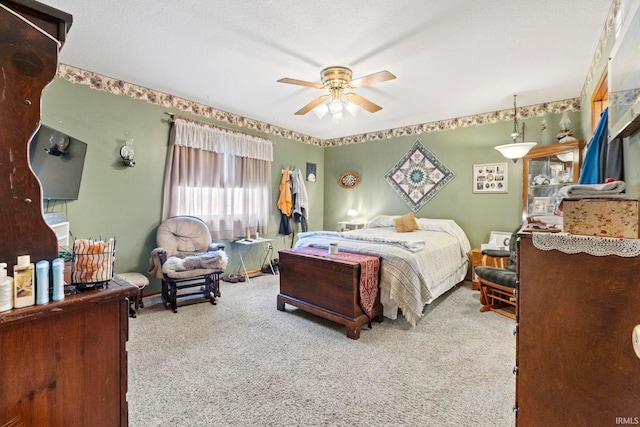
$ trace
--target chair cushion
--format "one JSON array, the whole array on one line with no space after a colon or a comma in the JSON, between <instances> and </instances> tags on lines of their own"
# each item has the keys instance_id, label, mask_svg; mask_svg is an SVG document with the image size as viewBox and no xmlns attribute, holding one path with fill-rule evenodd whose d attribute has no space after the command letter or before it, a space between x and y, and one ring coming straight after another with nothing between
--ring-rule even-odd
<instances>
[{"instance_id":1,"label":"chair cushion","mask_svg":"<svg viewBox=\"0 0 640 427\"><path fill-rule=\"evenodd\" d=\"M508 250L487 249L480 252L484 255L495 258L509 258L511 254Z\"/></svg>"},{"instance_id":2,"label":"chair cushion","mask_svg":"<svg viewBox=\"0 0 640 427\"><path fill-rule=\"evenodd\" d=\"M145 275L135 272L129 272L125 273L118 273L117 275L141 289L149 285L149 279Z\"/></svg>"},{"instance_id":3,"label":"chair cushion","mask_svg":"<svg viewBox=\"0 0 640 427\"><path fill-rule=\"evenodd\" d=\"M208 273L197 273L197 271L202 270L222 271L226 268L228 261L228 257L224 250L219 250L191 255L185 257L175 256L168 257L162 266L162 272L170 277L186 277L175 275L184 272L188 273L187 277Z\"/></svg>"},{"instance_id":4,"label":"chair cushion","mask_svg":"<svg viewBox=\"0 0 640 427\"><path fill-rule=\"evenodd\" d=\"M190 278L197 279L207 274L218 273L222 273L222 270L216 269L196 269L194 270L182 271L170 273L165 275L171 279L188 279Z\"/></svg>"},{"instance_id":5,"label":"chair cushion","mask_svg":"<svg viewBox=\"0 0 640 427\"><path fill-rule=\"evenodd\" d=\"M513 288L516 288L517 284L517 275L516 271L507 268L507 269L492 267L476 267L473 272L480 278L497 284Z\"/></svg>"},{"instance_id":6,"label":"chair cushion","mask_svg":"<svg viewBox=\"0 0 640 427\"><path fill-rule=\"evenodd\" d=\"M204 222L198 218L187 216L180 216L166 219L158 228L156 236L157 245L167 251L168 256L179 254L191 254L201 252L207 252L211 243L211 236L208 228Z\"/></svg>"}]
</instances>

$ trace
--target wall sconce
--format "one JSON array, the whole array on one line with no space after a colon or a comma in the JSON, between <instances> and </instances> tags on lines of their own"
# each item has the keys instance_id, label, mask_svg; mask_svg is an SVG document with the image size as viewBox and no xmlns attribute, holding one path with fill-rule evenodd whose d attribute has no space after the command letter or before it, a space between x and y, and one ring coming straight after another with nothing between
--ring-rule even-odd
<instances>
[{"instance_id":1,"label":"wall sconce","mask_svg":"<svg viewBox=\"0 0 640 427\"><path fill-rule=\"evenodd\" d=\"M513 139L513 143L506 144L495 147L503 156L516 162L520 158L524 157L537 143L535 142L523 142L517 143L516 141L520 134L518 131L517 112L516 103L516 95L514 95L514 128L511 137ZM523 127L522 136L524 141L524 122Z\"/></svg>"},{"instance_id":2,"label":"wall sconce","mask_svg":"<svg viewBox=\"0 0 640 427\"><path fill-rule=\"evenodd\" d=\"M44 150L49 154L55 156L65 155L70 145L70 137L58 131L53 131L53 132L49 139L50 148Z\"/></svg>"},{"instance_id":3,"label":"wall sconce","mask_svg":"<svg viewBox=\"0 0 640 427\"><path fill-rule=\"evenodd\" d=\"M355 222L355 218L358 214L357 210L353 209L349 209L347 213L347 214L350 218L350 222Z\"/></svg>"},{"instance_id":4,"label":"wall sconce","mask_svg":"<svg viewBox=\"0 0 640 427\"><path fill-rule=\"evenodd\" d=\"M125 132L125 145L122 146L120 150L120 155L122 159L123 164L127 166L131 167L135 166L134 156L134 152L133 143L134 139L130 137L129 132Z\"/></svg>"}]
</instances>

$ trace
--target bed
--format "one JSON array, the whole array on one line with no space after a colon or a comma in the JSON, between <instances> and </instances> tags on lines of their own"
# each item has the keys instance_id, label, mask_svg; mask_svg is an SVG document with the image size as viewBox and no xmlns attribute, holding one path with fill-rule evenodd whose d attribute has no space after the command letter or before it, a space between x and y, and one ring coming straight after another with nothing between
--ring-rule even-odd
<instances>
[{"instance_id":1,"label":"bed","mask_svg":"<svg viewBox=\"0 0 640 427\"><path fill-rule=\"evenodd\" d=\"M380 270L380 301L383 306L383 316L392 319L397 319L399 309L408 322L415 326L421 317L425 305L430 303L457 284L465 279L468 267L468 255L471 249L469 241L463 230L453 220L439 219L415 218L419 229L409 232L397 233L394 220L399 216L379 215L371 221L362 229L343 232L323 231L300 232L295 248L313 246L327 249L331 243L336 243L340 251L379 256L382 260Z\"/></svg>"}]
</instances>

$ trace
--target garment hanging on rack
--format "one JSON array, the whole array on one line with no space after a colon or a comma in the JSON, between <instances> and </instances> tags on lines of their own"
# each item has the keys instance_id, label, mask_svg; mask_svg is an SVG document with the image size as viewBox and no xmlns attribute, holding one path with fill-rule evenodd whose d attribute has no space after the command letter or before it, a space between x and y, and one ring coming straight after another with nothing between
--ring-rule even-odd
<instances>
[{"instance_id":1,"label":"garment hanging on rack","mask_svg":"<svg viewBox=\"0 0 640 427\"><path fill-rule=\"evenodd\" d=\"M301 224L301 231L304 232L308 231L308 224L307 220L308 208L308 197L302 173L299 169L293 172L292 176L293 218L294 222Z\"/></svg>"},{"instance_id":2,"label":"garment hanging on rack","mask_svg":"<svg viewBox=\"0 0 640 427\"><path fill-rule=\"evenodd\" d=\"M281 212L281 220L279 230L279 234L287 235L292 234L292 230L290 222L291 218L292 202L292 196L290 182L290 173L289 169L283 169L282 175L279 187L280 194L278 199L277 206Z\"/></svg>"}]
</instances>

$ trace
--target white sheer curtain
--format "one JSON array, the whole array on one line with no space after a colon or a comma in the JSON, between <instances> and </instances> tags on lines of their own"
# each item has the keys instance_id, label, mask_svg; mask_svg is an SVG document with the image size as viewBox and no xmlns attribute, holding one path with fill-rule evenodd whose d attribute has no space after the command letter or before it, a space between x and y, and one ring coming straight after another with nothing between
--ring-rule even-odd
<instances>
[{"instance_id":1,"label":"white sheer curtain","mask_svg":"<svg viewBox=\"0 0 640 427\"><path fill-rule=\"evenodd\" d=\"M176 118L172 126L165 173L163 209L163 219L178 215L192 215L200 218L208 225L213 239L229 239L259 232L264 235L268 233L271 199L271 165L273 158L273 148L271 140L196 123Z\"/></svg>"}]
</instances>

